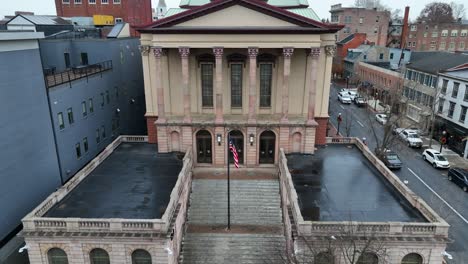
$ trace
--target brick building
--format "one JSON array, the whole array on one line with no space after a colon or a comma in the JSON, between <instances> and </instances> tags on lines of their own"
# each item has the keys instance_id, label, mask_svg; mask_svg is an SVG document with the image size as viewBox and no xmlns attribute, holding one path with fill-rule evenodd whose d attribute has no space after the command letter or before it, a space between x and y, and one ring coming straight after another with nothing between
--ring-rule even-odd
<instances>
[{"instance_id":1,"label":"brick building","mask_svg":"<svg viewBox=\"0 0 468 264\"><path fill-rule=\"evenodd\" d=\"M76 0L55 0L57 15L63 17L91 17L94 15L110 15L114 17L115 22L128 22L132 28L131 32L134 37L136 32L133 27L147 24L152 22L152 15L151 0Z\"/></svg>"},{"instance_id":2,"label":"brick building","mask_svg":"<svg viewBox=\"0 0 468 264\"><path fill-rule=\"evenodd\" d=\"M461 20L454 23L428 24L430 23L418 23L410 24L408 32L406 36L406 48L416 51L433 51L437 50L442 51L464 51L468 50L468 21L463 21Z\"/></svg>"},{"instance_id":3,"label":"brick building","mask_svg":"<svg viewBox=\"0 0 468 264\"><path fill-rule=\"evenodd\" d=\"M386 46L390 20L390 12L386 11L379 11L375 9L370 9L351 7L347 8L342 6L340 3L336 5L332 5L330 10L331 16L331 23L345 25L345 27L336 34L338 42L343 39L354 33L365 33L369 41L381 46Z\"/></svg>"},{"instance_id":4,"label":"brick building","mask_svg":"<svg viewBox=\"0 0 468 264\"><path fill-rule=\"evenodd\" d=\"M350 49L354 49L358 47L366 42L366 34L362 33L355 33L341 40L336 43L336 53L334 59L333 57L332 73L342 77L343 73L343 64L344 60L347 56L349 48Z\"/></svg>"}]
</instances>

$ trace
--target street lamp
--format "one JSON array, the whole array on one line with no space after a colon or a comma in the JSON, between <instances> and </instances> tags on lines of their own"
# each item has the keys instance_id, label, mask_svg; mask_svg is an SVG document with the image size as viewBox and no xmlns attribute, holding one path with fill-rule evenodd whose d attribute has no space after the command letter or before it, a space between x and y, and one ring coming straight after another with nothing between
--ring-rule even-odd
<instances>
[{"instance_id":1,"label":"street lamp","mask_svg":"<svg viewBox=\"0 0 468 264\"><path fill-rule=\"evenodd\" d=\"M348 89L349 83L349 76L347 76L346 79L346 89Z\"/></svg>"},{"instance_id":2,"label":"street lamp","mask_svg":"<svg viewBox=\"0 0 468 264\"><path fill-rule=\"evenodd\" d=\"M337 119L337 123L338 123L337 127L337 131L336 135L339 135L340 127L340 123L342 122L342 118L341 113L339 113Z\"/></svg>"},{"instance_id":3,"label":"street lamp","mask_svg":"<svg viewBox=\"0 0 468 264\"><path fill-rule=\"evenodd\" d=\"M442 153L442 147L446 142L446 136L445 138L446 134L446 132L445 129L442 133L442 137L440 139L440 148L439 152Z\"/></svg>"},{"instance_id":4,"label":"street lamp","mask_svg":"<svg viewBox=\"0 0 468 264\"><path fill-rule=\"evenodd\" d=\"M378 92L376 92L374 100L374 108L375 112L377 109L376 108L377 102Z\"/></svg>"},{"instance_id":5,"label":"street lamp","mask_svg":"<svg viewBox=\"0 0 468 264\"><path fill-rule=\"evenodd\" d=\"M217 134L216 137L217 142L219 146L221 145L221 141L222 137L221 134Z\"/></svg>"},{"instance_id":6,"label":"street lamp","mask_svg":"<svg viewBox=\"0 0 468 264\"><path fill-rule=\"evenodd\" d=\"M254 139L254 135L252 134L250 134L249 137L249 141L251 146L253 146Z\"/></svg>"}]
</instances>

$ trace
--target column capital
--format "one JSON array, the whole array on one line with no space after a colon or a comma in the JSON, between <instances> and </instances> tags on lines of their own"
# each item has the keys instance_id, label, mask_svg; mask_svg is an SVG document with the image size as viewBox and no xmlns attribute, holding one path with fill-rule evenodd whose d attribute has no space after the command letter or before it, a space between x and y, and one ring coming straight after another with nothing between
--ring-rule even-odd
<instances>
[{"instance_id":1,"label":"column capital","mask_svg":"<svg viewBox=\"0 0 468 264\"><path fill-rule=\"evenodd\" d=\"M248 47L248 52L249 58L256 58L258 54L259 50L257 47Z\"/></svg>"},{"instance_id":2,"label":"column capital","mask_svg":"<svg viewBox=\"0 0 468 264\"><path fill-rule=\"evenodd\" d=\"M150 46L146 45L139 45L139 50L143 56L147 56L149 54L150 50Z\"/></svg>"},{"instance_id":3,"label":"column capital","mask_svg":"<svg viewBox=\"0 0 468 264\"><path fill-rule=\"evenodd\" d=\"M321 51L319 47L313 47L315 48L311 48L309 51L309 54L307 54L313 58L313 59L317 59L320 55Z\"/></svg>"},{"instance_id":4,"label":"column capital","mask_svg":"<svg viewBox=\"0 0 468 264\"><path fill-rule=\"evenodd\" d=\"M179 47L179 53L182 58L188 58L188 57L190 53L190 48L188 47Z\"/></svg>"},{"instance_id":5,"label":"column capital","mask_svg":"<svg viewBox=\"0 0 468 264\"><path fill-rule=\"evenodd\" d=\"M151 47L152 52L153 50L153 55L157 58L161 58L161 57L164 53L164 51L162 47Z\"/></svg>"},{"instance_id":6,"label":"column capital","mask_svg":"<svg viewBox=\"0 0 468 264\"><path fill-rule=\"evenodd\" d=\"M294 49L293 47L284 47L283 50L283 55L285 58L289 58L293 55Z\"/></svg>"},{"instance_id":7,"label":"column capital","mask_svg":"<svg viewBox=\"0 0 468 264\"><path fill-rule=\"evenodd\" d=\"M327 56L332 56L334 55L336 50L336 46L334 45L328 45L326 46L325 47L325 51Z\"/></svg>"},{"instance_id":8,"label":"column capital","mask_svg":"<svg viewBox=\"0 0 468 264\"><path fill-rule=\"evenodd\" d=\"M222 58L223 54L223 47L213 47L213 52L215 56L215 58Z\"/></svg>"}]
</instances>

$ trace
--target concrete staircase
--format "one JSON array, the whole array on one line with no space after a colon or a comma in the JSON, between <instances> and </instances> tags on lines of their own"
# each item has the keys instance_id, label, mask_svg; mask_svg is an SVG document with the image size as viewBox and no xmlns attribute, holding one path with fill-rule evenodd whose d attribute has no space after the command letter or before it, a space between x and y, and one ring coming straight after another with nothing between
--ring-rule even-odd
<instances>
[{"instance_id":1,"label":"concrete staircase","mask_svg":"<svg viewBox=\"0 0 468 264\"><path fill-rule=\"evenodd\" d=\"M225 179L195 179L192 183L192 191L190 199L190 206L188 212L188 229L183 238L180 262L193 264L202 263L206 264L215 263L284 263L285 239L283 234L282 215L280 204L279 184L278 180L231 180L231 231L224 230L227 223L227 183Z\"/></svg>"}]
</instances>

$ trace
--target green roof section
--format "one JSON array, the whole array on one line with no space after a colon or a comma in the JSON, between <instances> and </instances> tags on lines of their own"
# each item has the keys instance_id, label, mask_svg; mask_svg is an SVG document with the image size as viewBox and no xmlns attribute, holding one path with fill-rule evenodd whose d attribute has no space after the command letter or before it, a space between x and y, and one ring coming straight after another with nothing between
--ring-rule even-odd
<instances>
[{"instance_id":1,"label":"green roof section","mask_svg":"<svg viewBox=\"0 0 468 264\"><path fill-rule=\"evenodd\" d=\"M174 15L185 11L189 9L179 8L171 8L169 9L168 9L164 17L168 17Z\"/></svg>"},{"instance_id":2,"label":"green roof section","mask_svg":"<svg viewBox=\"0 0 468 264\"><path fill-rule=\"evenodd\" d=\"M309 8L296 8L294 9L287 9L287 11L289 11L298 15L311 19L318 21L320 21L320 19L313 9ZM182 8L171 8L166 12L165 17L168 17L185 11L190 9ZM184 1L194 1L192 0L181 0Z\"/></svg>"},{"instance_id":3,"label":"green roof section","mask_svg":"<svg viewBox=\"0 0 468 264\"><path fill-rule=\"evenodd\" d=\"M289 11L301 16L318 21L320 21L320 19L313 9L309 8L297 8L293 9L287 9L287 11Z\"/></svg>"},{"instance_id":4,"label":"green roof section","mask_svg":"<svg viewBox=\"0 0 468 264\"><path fill-rule=\"evenodd\" d=\"M309 6L309 4L307 0L268 0L268 4L280 7L285 7L304 6ZM209 0L181 0L179 6L200 6L212 2Z\"/></svg>"}]
</instances>

